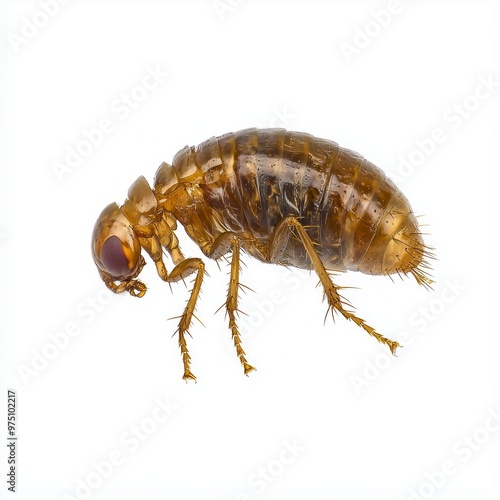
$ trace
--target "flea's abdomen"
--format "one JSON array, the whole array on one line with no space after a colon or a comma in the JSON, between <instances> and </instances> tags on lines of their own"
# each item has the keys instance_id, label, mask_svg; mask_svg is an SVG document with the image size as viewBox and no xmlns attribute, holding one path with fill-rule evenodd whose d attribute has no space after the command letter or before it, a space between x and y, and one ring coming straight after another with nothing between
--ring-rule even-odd
<instances>
[{"instance_id":1,"label":"flea's abdomen","mask_svg":"<svg viewBox=\"0 0 500 500\"><path fill-rule=\"evenodd\" d=\"M309 234L326 268L334 270L357 270L370 274L413 273L422 260L425 249L416 219L406 198L384 172L355 152L340 147L335 142L317 138L307 134L275 129L250 129L207 140L195 148L186 148L177 154L173 163L178 178L188 182L191 176L201 188L206 205L211 209L211 232L214 237L225 231L252 237L253 243L243 246L251 254L261 259L270 243L274 229L285 216L297 217ZM312 268L302 242L292 235L285 249L281 262L303 268Z\"/></svg>"}]
</instances>

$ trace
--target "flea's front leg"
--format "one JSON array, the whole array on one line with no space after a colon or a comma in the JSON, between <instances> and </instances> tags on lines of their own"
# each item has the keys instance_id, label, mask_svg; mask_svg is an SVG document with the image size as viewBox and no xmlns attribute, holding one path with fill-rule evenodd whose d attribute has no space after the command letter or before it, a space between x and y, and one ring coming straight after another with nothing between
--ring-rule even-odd
<instances>
[{"instance_id":1,"label":"flea's front leg","mask_svg":"<svg viewBox=\"0 0 500 500\"><path fill-rule=\"evenodd\" d=\"M147 237L143 236L138 238L141 245L147 252L155 263L158 275L164 281L170 283L183 280L191 274L196 273L192 290L186 306L183 313L180 318L179 325L177 330L179 343L183 361L184 371L183 380L197 380L190 368L191 360L188 349L186 339L186 334L189 334L189 328L191 324L197 300L200 292L205 270L204 264L202 260L197 258L192 258L184 259L178 248L175 240L171 239L171 243L166 248L173 257L177 256L176 261L177 264L169 274L163 261L161 239L158 235L154 233ZM177 254L173 254L174 250L177 250Z\"/></svg>"},{"instance_id":2,"label":"flea's front leg","mask_svg":"<svg viewBox=\"0 0 500 500\"><path fill-rule=\"evenodd\" d=\"M183 380L196 380L195 376L190 369L191 359L184 334L189 334L189 330L199 294L201 289L205 267L203 261L197 258L189 258L178 264L166 278L166 282L173 282L181 280L196 271L196 276L194 280L194 284L184 311L180 318L179 324L177 332L179 337L179 346L181 350L184 368Z\"/></svg>"}]
</instances>

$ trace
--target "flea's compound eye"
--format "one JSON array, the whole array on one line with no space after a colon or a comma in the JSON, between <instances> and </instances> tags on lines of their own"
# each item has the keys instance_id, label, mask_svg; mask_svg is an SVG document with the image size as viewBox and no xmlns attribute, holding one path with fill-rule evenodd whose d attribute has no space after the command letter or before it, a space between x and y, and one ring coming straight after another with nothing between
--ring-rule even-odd
<instances>
[{"instance_id":1,"label":"flea's compound eye","mask_svg":"<svg viewBox=\"0 0 500 500\"><path fill-rule=\"evenodd\" d=\"M139 269L140 257L140 246L134 234L130 223L117 205L114 203L107 206L99 217L94 228L92 243L92 251L94 260L98 268L104 273L116 280L126 280L136 275Z\"/></svg>"},{"instance_id":2,"label":"flea's compound eye","mask_svg":"<svg viewBox=\"0 0 500 500\"><path fill-rule=\"evenodd\" d=\"M100 259L106 271L113 276L125 276L129 271L129 262L125 254L124 248L120 239L116 236L110 236L104 243L101 250Z\"/></svg>"}]
</instances>

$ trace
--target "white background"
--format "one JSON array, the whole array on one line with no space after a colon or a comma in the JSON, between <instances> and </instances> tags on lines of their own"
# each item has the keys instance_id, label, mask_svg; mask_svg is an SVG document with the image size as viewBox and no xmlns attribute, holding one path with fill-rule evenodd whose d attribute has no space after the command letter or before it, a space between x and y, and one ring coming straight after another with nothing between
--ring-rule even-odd
<instances>
[{"instance_id":1,"label":"white background","mask_svg":"<svg viewBox=\"0 0 500 500\"><path fill-rule=\"evenodd\" d=\"M2 273L2 415L6 415L7 387L18 392L18 498L43 500L68 498L233 499L255 498L404 500L409 498L496 499L500 494L499 423L492 416L500 411L498 304L499 82L498 6L492 1L462 2L190 1L72 1L43 15L42 2L9 2L4 7L2 138L1 251ZM252 126L280 126L330 139L359 152L392 175L426 225L426 242L436 248L434 291L428 292L410 279L402 281L350 273L337 277L347 296L362 317L390 338L406 338L397 358L355 326L340 318L323 322L326 309L316 277L244 259L242 282L254 290L241 297L241 326L248 358L259 370L245 378L230 342L224 312L214 313L225 299L228 267L210 262L197 312L204 325L193 324L189 346L198 383L183 383L179 350L173 332L188 295L186 286L162 284L150 263L142 273L150 291L140 300L127 296L111 297L99 278L90 254L90 234L99 212L111 201L123 202L130 184L141 174L152 181L156 168L187 144L196 144L212 136ZM70 171L57 175L54 164L65 163L69 148L77 148L104 118L113 129ZM149 69L160 71L156 89L139 89ZM184 254L201 257L199 249L179 231ZM162 422L156 398L171 401L172 413ZM429 145L435 129L441 129L440 144ZM143 441L131 439L135 426L141 428ZM79 330L72 338L61 332L73 325ZM417 141L427 144L428 154L417 153ZM7 471L7 455L2 451L0 471ZM110 456L122 459L109 469ZM481 81L495 81L489 92ZM133 107L123 102L131 94ZM414 160L404 168L402 158ZM0 490L8 493L4 478Z\"/></svg>"}]
</instances>

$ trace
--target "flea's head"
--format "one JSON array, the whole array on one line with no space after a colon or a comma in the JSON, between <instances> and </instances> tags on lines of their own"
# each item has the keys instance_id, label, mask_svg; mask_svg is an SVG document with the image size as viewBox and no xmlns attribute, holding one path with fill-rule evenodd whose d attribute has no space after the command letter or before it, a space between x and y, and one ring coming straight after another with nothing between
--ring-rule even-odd
<instances>
[{"instance_id":1,"label":"flea's head","mask_svg":"<svg viewBox=\"0 0 500 500\"><path fill-rule=\"evenodd\" d=\"M116 203L111 203L101 213L94 227L92 238L92 254L95 263L103 280L110 289L116 292L129 291L132 295L143 296L146 290L145 285L133 279L140 273L145 261L141 255L141 247L128 219ZM118 286L114 282L119 282Z\"/></svg>"}]
</instances>

